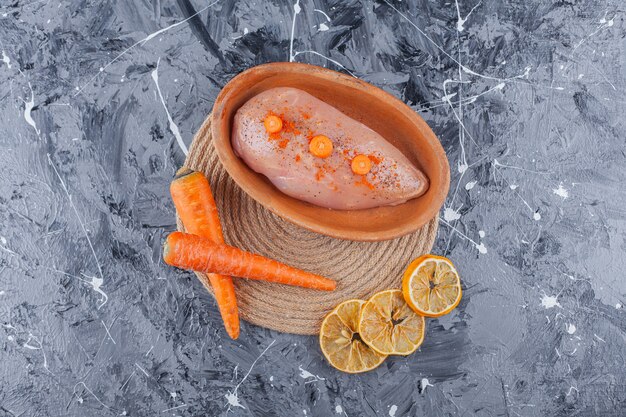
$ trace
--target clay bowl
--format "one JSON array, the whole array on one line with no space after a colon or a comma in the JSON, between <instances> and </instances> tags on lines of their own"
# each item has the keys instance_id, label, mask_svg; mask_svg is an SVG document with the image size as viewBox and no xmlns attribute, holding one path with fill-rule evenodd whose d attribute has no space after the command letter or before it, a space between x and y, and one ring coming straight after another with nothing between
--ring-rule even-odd
<instances>
[{"instance_id":1,"label":"clay bowl","mask_svg":"<svg viewBox=\"0 0 626 417\"><path fill-rule=\"evenodd\" d=\"M221 162L234 181L255 200L280 217L309 230L336 238L360 241L377 241L393 239L415 231L437 215L447 195L449 188L449 165L444 151L438 139L423 119L405 104L386 92L363 81L325 68L299 63L269 63L251 68L234 77L221 91L214 104L212 116L212 133L214 145ZM274 187L266 177L251 170L234 152L231 146L231 129L235 113L247 100L268 89L285 86L299 88L335 107L348 116L368 126L394 145L428 176L431 184L427 192L420 197L397 206L347 211L327 209L289 197Z\"/></svg>"}]
</instances>

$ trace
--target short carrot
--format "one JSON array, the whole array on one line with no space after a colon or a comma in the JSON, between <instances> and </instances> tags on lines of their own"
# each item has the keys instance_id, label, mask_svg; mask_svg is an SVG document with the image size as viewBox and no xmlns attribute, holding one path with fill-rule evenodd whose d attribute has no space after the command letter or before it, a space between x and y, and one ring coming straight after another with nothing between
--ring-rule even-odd
<instances>
[{"instance_id":1,"label":"short carrot","mask_svg":"<svg viewBox=\"0 0 626 417\"><path fill-rule=\"evenodd\" d=\"M329 291L334 290L336 286L336 281L314 274L306 272L265 257L247 252L231 246L217 244L208 239L181 232L173 232L167 237L163 252L163 258L166 263L179 268L190 269L197 271L225 274L258 280L262 280L284 284Z\"/></svg>"},{"instance_id":2,"label":"short carrot","mask_svg":"<svg viewBox=\"0 0 626 417\"><path fill-rule=\"evenodd\" d=\"M220 244L224 242L216 205L207 179L202 173L183 168L178 172L170 187L170 191L178 214L187 232L209 239L214 242ZM237 304L234 285L231 276L208 273L209 282L202 282L207 289L212 288L227 332L231 338L238 339L240 328Z\"/></svg>"}]
</instances>

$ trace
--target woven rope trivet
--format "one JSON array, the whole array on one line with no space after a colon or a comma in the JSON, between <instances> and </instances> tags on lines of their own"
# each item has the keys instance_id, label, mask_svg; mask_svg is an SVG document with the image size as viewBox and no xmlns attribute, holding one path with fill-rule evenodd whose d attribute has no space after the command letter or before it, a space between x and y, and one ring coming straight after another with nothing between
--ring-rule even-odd
<instances>
[{"instance_id":1,"label":"woven rope trivet","mask_svg":"<svg viewBox=\"0 0 626 417\"><path fill-rule=\"evenodd\" d=\"M225 239L228 244L255 253L264 255L298 268L334 279L339 283L334 292L318 291L271 283L235 278L236 293L241 318L253 324L284 332L309 335L318 333L323 317L342 301L355 298L366 299L380 290L400 287L402 274L411 260L430 251L434 241L438 224L435 218L415 233L394 240L370 243L341 240L308 231L292 224L272 213L250 197L236 185L222 166L212 145L209 115L193 139L185 166L205 173L210 182L219 212ZM212 293L207 277L201 273L196 273L202 284ZM182 225L177 217L178 230L183 230Z\"/></svg>"}]
</instances>

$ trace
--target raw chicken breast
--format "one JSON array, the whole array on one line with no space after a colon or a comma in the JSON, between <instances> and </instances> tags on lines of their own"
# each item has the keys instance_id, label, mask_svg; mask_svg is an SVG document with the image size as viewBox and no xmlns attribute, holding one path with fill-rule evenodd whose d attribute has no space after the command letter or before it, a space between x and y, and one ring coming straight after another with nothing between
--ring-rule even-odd
<instances>
[{"instance_id":1,"label":"raw chicken breast","mask_svg":"<svg viewBox=\"0 0 626 417\"><path fill-rule=\"evenodd\" d=\"M306 92L293 88L281 87L265 91L246 102L236 113L233 126L232 143L235 152L253 170L264 175L280 190L287 195L319 206L341 210L352 210L399 204L423 194L428 189L428 179L395 147L374 131ZM333 150L329 157L321 158L311 153L309 145L314 136L325 135L332 141ZM371 163L371 170L364 175L356 175L351 168L352 159L358 155L366 155ZM282 129L275 133L268 133L263 121L269 116L278 116L282 122Z\"/></svg>"}]
</instances>

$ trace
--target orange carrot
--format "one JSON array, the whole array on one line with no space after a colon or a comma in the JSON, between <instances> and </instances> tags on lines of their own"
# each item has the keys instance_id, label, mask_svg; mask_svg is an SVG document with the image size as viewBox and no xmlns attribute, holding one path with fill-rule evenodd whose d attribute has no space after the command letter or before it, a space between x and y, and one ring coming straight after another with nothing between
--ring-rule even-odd
<instances>
[{"instance_id":1,"label":"orange carrot","mask_svg":"<svg viewBox=\"0 0 626 417\"><path fill-rule=\"evenodd\" d=\"M216 205L207 178L201 173L184 168L179 170L175 179L171 184L170 191L178 214L187 232L209 239L214 242L220 244L224 242ZM208 290L211 285L227 332L231 338L238 339L240 328L237 304L234 285L231 277L217 274L207 274L210 283L202 282Z\"/></svg>"},{"instance_id":2,"label":"orange carrot","mask_svg":"<svg viewBox=\"0 0 626 417\"><path fill-rule=\"evenodd\" d=\"M226 274L258 280L262 280L290 285L322 290L335 290L336 282L327 278L297 269L265 257L247 252L231 246L217 244L208 239L181 232L173 232L167 237L163 252L163 258L166 263L179 268L190 269L197 271Z\"/></svg>"},{"instance_id":3,"label":"orange carrot","mask_svg":"<svg viewBox=\"0 0 626 417\"><path fill-rule=\"evenodd\" d=\"M281 131L283 127L283 122L281 118L275 115L271 114L264 119L264 126L268 133L277 133Z\"/></svg>"},{"instance_id":4,"label":"orange carrot","mask_svg":"<svg viewBox=\"0 0 626 417\"><path fill-rule=\"evenodd\" d=\"M353 158L351 165L352 170L355 174L362 175L366 175L371 169L371 162L367 155L358 155Z\"/></svg>"},{"instance_id":5,"label":"orange carrot","mask_svg":"<svg viewBox=\"0 0 626 417\"><path fill-rule=\"evenodd\" d=\"M309 145L309 151L315 156L321 158L325 158L331 155L333 150L333 144L331 140L327 136L323 135L318 135L313 137Z\"/></svg>"}]
</instances>

